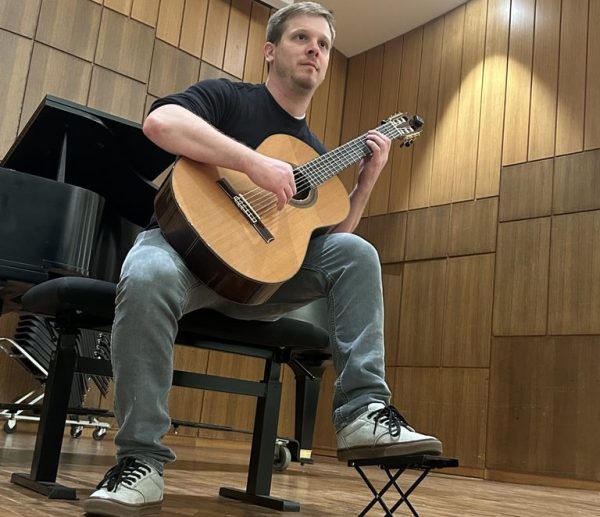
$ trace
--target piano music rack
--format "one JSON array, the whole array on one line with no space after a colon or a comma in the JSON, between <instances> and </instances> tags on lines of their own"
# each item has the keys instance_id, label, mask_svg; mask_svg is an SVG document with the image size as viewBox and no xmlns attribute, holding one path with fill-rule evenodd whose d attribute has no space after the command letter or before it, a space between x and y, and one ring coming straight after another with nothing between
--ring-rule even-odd
<instances>
[{"instance_id":1,"label":"piano music rack","mask_svg":"<svg viewBox=\"0 0 600 517\"><path fill-rule=\"evenodd\" d=\"M46 319L40 316L21 313L13 338L0 337L0 349L27 371L40 383L40 387L30 391L11 403L0 403L0 419L5 419L4 432L9 433L16 432L17 421L38 421L51 358L56 346L55 331ZM66 420L66 424L71 426L70 433L73 438L78 438L86 427L95 428L92 435L95 440L102 440L110 427L108 423L100 421L96 416L113 416L107 410L84 408L83 404L90 387L90 380L96 385L103 396L107 396L110 379L106 377L77 374L74 379L69 404L69 413L71 417ZM110 339L105 333L84 330L80 333L77 343L77 351L80 356L106 359L110 358ZM88 418L78 418L85 414Z\"/></svg>"}]
</instances>

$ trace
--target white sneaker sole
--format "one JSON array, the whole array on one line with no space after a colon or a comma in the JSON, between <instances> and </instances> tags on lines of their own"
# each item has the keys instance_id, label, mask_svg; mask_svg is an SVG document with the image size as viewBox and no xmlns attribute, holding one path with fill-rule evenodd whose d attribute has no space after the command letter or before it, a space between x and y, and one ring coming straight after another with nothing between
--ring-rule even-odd
<instances>
[{"instance_id":1,"label":"white sneaker sole","mask_svg":"<svg viewBox=\"0 0 600 517\"><path fill-rule=\"evenodd\" d=\"M86 514L102 516L119 517L135 517L158 514L161 511L162 501L140 505L132 505L109 499L97 498L88 498L83 504L83 508Z\"/></svg>"},{"instance_id":2,"label":"white sneaker sole","mask_svg":"<svg viewBox=\"0 0 600 517\"><path fill-rule=\"evenodd\" d=\"M358 447L346 449L338 449L337 454L338 460L345 461L359 459L369 459L422 454L437 455L442 455L442 443L436 439L424 440L386 445L363 447Z\"/></svg>"}]
</instances>

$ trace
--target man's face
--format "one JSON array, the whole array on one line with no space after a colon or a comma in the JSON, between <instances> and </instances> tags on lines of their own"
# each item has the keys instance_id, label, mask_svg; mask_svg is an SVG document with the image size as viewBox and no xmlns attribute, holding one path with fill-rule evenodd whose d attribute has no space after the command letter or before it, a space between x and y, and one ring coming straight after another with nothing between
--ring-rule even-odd
<instances>
[{"instance_id":1,"label":"man's face","mask_svg":"<svg viewBox=\"0 0 600 517\"><path fill-rule=\"evenodd\" d=\"M329 26L326 20L321 16L299 15L288 20L280 41L276 44L269 43L265 44L265 53L267 61L270 65L270 74L275 74L277 78L287 83L290 88L304 90L314 90L321 84L325 77L329 60L331 45L331 34Z\"/></svg>"}]
</instances>

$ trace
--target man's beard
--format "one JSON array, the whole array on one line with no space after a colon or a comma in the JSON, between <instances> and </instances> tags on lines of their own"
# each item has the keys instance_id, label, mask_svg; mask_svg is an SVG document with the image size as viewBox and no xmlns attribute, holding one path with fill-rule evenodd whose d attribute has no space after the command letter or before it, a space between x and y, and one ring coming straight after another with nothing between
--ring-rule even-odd
<instances>
[{"instance_id":1,"label":"man's beard","mask_svg":"<svg viewBox=\"0 0 600 517\"><path fill-rule=\"evenodd\" d=\"M289 80L293 88L297 92L302 93L306 93L311 91L315 89L319 84L314 81L311 77L305 77L300 74L295 74L294 72L284 68L275 67L275 73L279 75L283 80Z\"/></svg>"},{"instance_id":2,"label":"man's beard","mask_svg":"<svg viewBox=\"0 0 600 517\"><path fill-rule=\"evenodd\" d=\"M317 85L314 81L309 78L307 78L292 76L293 82L297 89L297 90L305 92L310 91L315 89Z\"/></svg>"}]
</instances>

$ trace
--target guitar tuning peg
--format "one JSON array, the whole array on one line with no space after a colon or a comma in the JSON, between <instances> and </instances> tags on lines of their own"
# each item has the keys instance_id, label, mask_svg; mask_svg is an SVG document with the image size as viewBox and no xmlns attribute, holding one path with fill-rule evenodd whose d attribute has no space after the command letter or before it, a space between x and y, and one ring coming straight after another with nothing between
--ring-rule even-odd
<instances>
[{"instance_id":1,"label":"guitar tuning peg","mask_svg":"<svg viewBox=\"0 0 600 517\"><path fill-rule=\"evenodd\" d=\"M412 118L411 123L411 124L415 129L419 129L424 126L424 122L423 118L417 115L416 115Z\"/></svg>"}]
</instances>

